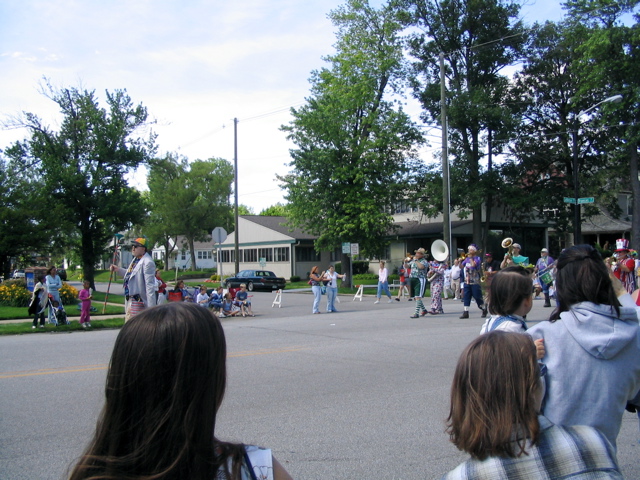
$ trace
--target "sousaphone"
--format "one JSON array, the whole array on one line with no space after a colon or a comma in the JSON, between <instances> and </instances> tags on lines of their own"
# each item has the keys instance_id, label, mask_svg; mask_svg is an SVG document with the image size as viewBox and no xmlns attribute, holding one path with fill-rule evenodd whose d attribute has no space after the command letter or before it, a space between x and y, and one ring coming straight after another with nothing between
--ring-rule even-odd
<instances>
[{"instance_id":1,"label":"sousaphone","mask_svg":"<svg viewBox=\"0 0 640 480\"><path fill-rule=\"evenodd\" d=\"M447 244L442 240L437 239L433 242L431 246L431 254L434 259L439 262L443 262L447 260L449 255L449 250Z\"/></svg>"}]
</instances>

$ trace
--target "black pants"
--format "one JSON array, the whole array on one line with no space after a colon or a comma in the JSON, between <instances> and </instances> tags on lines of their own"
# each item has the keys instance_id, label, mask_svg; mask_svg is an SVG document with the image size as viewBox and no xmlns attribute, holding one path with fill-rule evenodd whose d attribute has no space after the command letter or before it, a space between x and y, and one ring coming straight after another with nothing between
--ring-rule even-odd
<instances>
[{"instance_id":1,"label":"black pants","mask_svg":"<svg viewBox=\"0 0 640 480\"><path fill-rule=\"evenodd\" d=\"M44 311L40 313L36 313L34 316L33 325L34 327L37 326L38 320L38 316L40 319L40 325L43 326L44 326L45 322L45 313Z\"/></svg>"}]
</instances>

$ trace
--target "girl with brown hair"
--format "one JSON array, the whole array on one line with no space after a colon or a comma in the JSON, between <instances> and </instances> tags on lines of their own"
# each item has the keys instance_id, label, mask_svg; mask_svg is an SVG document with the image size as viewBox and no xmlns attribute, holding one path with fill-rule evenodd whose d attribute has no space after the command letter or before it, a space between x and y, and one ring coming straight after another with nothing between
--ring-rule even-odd
<instances>
[{"instance_id":1,"label":"girl with brown hair","mask_svg":"<svg viewBox=\"0 0 640 480\"><path fill-rule=\"evenodd\" d=\"M218 319L209 310L194 303L175 302L144 310L123 326L116 340L107 376L106 401L92 441L70 476L70 480L106 479L209 480L218 479L249 480L262 473L261 479L290 480L290 476L272 456L270 450L220 441L215 436L216 416L224 395L226 383L226 345L223 329Z\"/></svg>"},{"instance_id":2,"label":"girl with brown hair","mask_svg":"<svg viewBox=\"0 0 640 480\"><path fill-rule=\"evenodd\" d=\"M470 454L471 458L444 476L446 480L463 479L488 480L514 478L528 479L591 478L621 479L613 448L604 435L594 428L586 426L561 427L554 425L543 416L538 415L542 398L542 376L545 368L536 362L536 349L529 336L518 333L492 331L475 339L463 352L457 364L451 390L451 403L447 430L453 443L460 449Z\"/></svg>"}]
</instances>

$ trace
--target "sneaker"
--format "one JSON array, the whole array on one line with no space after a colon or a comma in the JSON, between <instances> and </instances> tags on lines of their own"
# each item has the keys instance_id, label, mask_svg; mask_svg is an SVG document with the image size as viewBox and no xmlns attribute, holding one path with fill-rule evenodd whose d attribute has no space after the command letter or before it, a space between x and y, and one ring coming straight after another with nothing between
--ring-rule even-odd
<instances>
[{"instance_id":1,"label":"sneaker","mask_svg":"<svg viewBox=\"0 0 640 480\"><path fill-rule=\"evenodd\" d=\"M413 299L412 298L408 298L408 301L413 301Z\"/></svg>"},{"instance_id":2,"label":"sneaker","mask_svg":"<svg viewBox=\"0 0 640 480\"><path fill-rule=\"evenodd\" d=\"M40 328L44 328L44 325L40 325Z\"/></svg>"},{"instance_id":3,"label":"sneaker","mask_svg":"<svg viewBox=\"0 0 640 480\"><path fill-rule=\"evenodd\" d=\"M93 327L92 326L90 322L87 322L87 326L89 327Z\"/></svg>"},{"instance_id":4,"label":"sneaker","mask_svg":"<svg viewBox=\"0 0 640 480\"><path fill-rule=\"evenodd\" d=\"M376 304L380 303L379 302L379 300L377 300L373 303Z\"/></svg>"},{"instance_id":5,"label":"sneaker","mask_svg":"<svg viewBox=\"0 0 640 480\"><path fill-rule=\"evenodd\" d=\"M458 318L463 319L468 319L469 317L469 313L468 311L464 311L462 315Z\"/></svg>"},{"instance_id":6,"label":"sneaker","mask_svg":"<svg viewBox=\"0 0 640 480\"><path fill-rule=\"evenodd\" d=\"M415 314L409 317L410 318L419 318L419 315Z\"/></svg>"},{"instance_id":7,"label":"sneaker","mask_svg":"<svg viewBox=\"0 0 640 480\"><path fill-rule=\"evenodd\" d=\"M481 316L482 318L486 318L488 313L486 306L485 305L482 309L482 313Z\"/></svg>"},{"instance_id":8,"label":"sneaker","mask_svg":"<svg viewBox=\"0 0 640 480\"><path fill-rule=\"evenodd\" d=\"M32 325L32 329L36 329L36 328L35 324L33 327Z\"/></svg>"},{"instance_id":9,"label":"sneaker","mask_svg":"<svg viewBox=\"0 0 640 480\"><path fill-rule=\"evenodd\" d=\"M389 298L388 303L393 303L393 301L394 300L390 299Z\"/></svg>"},{"instance_id":10,"label":"sneaker","mask_svg":"<svg viewBox=\"0 0 640 480\"><path fill-rule=\"evenodd\" d=\"M395 298L396 301L400 302L400 299L399 298Z\"/></svg>"},{"instance_id":11,"label":"sneaker","mask_svg":"<svg viewBox=\"0 0 640 480\"><path fill-rule=\"evenodd\" d=\"M83 323L82 326L85 330L87 328L87 324L85 323Z\"/></svg>"},{"instance_id":12,"label":"sneaker","mask_svg":"<svg viewBox=\"0 0 640 480\"><path fill-rule=\"evenodd\" d=\"M428 312L427 310L422 310L421 315L422 316L426 316Z\"/></svg>"}]
</instances>

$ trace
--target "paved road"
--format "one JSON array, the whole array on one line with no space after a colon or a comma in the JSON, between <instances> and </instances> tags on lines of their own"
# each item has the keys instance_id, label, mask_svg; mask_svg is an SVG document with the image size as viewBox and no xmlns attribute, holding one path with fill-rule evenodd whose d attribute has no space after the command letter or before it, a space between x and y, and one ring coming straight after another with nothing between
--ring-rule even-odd
<instances>
[{"instance_id":1,"label":"paved road","mask_svg":"<svg viewBox=\"0 0 640 480\"><path fill-rule=\"evenodd\" d=\"M412 302L374 305L371 296L360 303L342 295L338 313L311 315L311 295L284 292L283 308L271 308L273 293L253 293L255 318L223 319L229 350L229 386L218 420L217 434L220 438L269 446L296 479L415 479L436 478L466 458L449 443L443 427L448 407L448 393L455 363L461 350L476 335L482 322L478 310L472 311L471 320L459 320L460 302L445 301L445 316L410 319ZM90 437L102 402L106 367L117 330L0 337L0 479L61 479ZM627 479L640 478L638 455L638 419L625 413L619 443L619 459ZM549 312L536 300L530 319L539 321Z\"/></svg>"}]
</instances>

